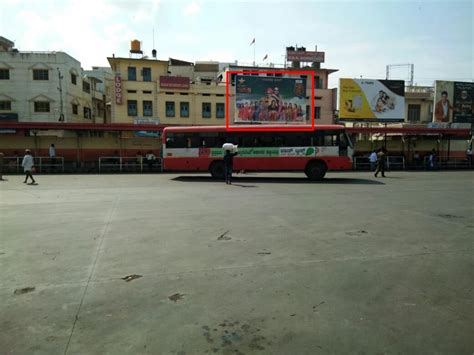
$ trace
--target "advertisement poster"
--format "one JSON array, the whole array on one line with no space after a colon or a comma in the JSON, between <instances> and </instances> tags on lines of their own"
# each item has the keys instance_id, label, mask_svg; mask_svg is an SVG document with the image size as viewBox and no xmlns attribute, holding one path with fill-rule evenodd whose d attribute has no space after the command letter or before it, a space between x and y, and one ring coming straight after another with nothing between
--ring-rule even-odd
<instances>
[{"instance_id":1,"label":"advertisement poster","mask_svg":"<svg viewBox=\"0 0 474 355\"><path fill-rule=\"evenodd\" d=\"M361 120L381 122L400 122L405 120L405 94L404 90L405 86L404 81L400 80L382 80L360 79L340 79L340 99L339 120Z\"/></svg>"},{"instance_id":2,"label":"advertisement poster","mask_svg":"<svg viewBox=\"0 0 474 355\"><path fill-rule=\"evenodd\" d=\"M241 123L283 124L307 124L306 109L307 102L306 95L306 78L292 78L270 77L243 75L236 75L236 98L234 123Z\"/></svg>"},{"instance_id":3,"label":"advertisement poster","mask_svg":"<svg viewBox=\"0 0 474 355\"><path fill-rule=\"evenodd\" d=\"M469 82L439 81L435 81L435 101L433 113L433 122L474 123L474 103L473 99L474 95L474 83Z\"/></svg>"},{"instance_id":4,"label":"advertisement poster","mask_svg":"<svg viewBox=\"0 0 474 355\"><path fill-rule=\"evenodd\" d=\"M252 147L247 148L238 148L239 157L282 157L299 156L304 157L315 156L318 152L318 148L312 147L258 147ZM223 156L223 149L219 148L210 148L210 156L212 157Z\"/></svg>"}]
</instances>

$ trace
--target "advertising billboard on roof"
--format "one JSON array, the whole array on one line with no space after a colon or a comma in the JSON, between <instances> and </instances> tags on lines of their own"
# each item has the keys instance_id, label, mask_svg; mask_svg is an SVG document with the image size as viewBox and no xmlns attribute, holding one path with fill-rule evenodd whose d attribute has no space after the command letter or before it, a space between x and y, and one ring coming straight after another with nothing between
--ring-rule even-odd
<instances>
[{"instance_id":1,"label":"advertising billboard on roof","mask_svg":"<svg viewBox=\"0 0 474 355\"><path fill-rule=\"evenodd\" d=\"M398 122L404 121L405 117L405 89L404 81L400 80L384 80L362 79L340 79L339 94L340 92L339 109L339 119L342 121L355 121Z\"/></svg>"},{"instance_id":2,"label":"advertising billboard on roof","mask_svg":"<svg viewBox=\"0 0 474 355\"><path fill-rule=\"evenodd\" d=\"M435 81L435 91L433 117L433 122L443 122L466 123L474 124L474 82Z\"/></svg>"},{"instance_id":3,"label":"advertising billboard on roof","mask_svg":"<svg viewBox=\"0 0 474 355\"><path fill-rule=\"evenodd\" d=\"M306 110L307 100L306 95L307 81L306 77L282 77L264 76L236 75L235 94L235 98L234 123L286 124L309 124Z\"/></svg>"}]
</instances>

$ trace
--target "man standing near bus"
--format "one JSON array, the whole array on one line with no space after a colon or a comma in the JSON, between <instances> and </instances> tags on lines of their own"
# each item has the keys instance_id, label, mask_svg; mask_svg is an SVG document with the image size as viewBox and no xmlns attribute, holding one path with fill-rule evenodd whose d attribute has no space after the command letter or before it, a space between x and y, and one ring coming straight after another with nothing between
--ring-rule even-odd
<instances>
[{"instance_id":1,"label":"man standing near bus","mask_svg":"<svg viewBox=\"0 0 474 355\"><path fill-rule=\"evenodd\" d=\"M230 150L225 150L224 161L224 170L225 180L226 184L232 184L231 179L232 181L233 164L233 160L234 156L238 155L237 151L232 153Z\"/></svg>"}]
</instances>

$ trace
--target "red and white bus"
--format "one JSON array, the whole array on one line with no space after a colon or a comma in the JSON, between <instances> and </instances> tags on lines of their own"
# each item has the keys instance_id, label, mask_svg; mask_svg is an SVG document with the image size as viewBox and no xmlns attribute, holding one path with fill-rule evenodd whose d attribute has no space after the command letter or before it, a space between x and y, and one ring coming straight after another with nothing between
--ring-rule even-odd
<instances>
[{"instance_id":1,"label":"red and white bus","mask_svg":"<svg viewBox=\"0 0 474 355\"><path fill-rule=\"evenodd\" d=\"M349 137L346 133L343 125L318 125L314 131L275 131L271 132L237 131L229 132L222 126L166 127L163 132L163 167L165 171L209 171L214 178L223 178L224 174L223 152L222 145L226 143L232 143L238 145L239 154L234 159L234 170L239 171L302 171L312 180L321 180L328 170L352 170L353 147Z\"/></svg>"}]
</instances>

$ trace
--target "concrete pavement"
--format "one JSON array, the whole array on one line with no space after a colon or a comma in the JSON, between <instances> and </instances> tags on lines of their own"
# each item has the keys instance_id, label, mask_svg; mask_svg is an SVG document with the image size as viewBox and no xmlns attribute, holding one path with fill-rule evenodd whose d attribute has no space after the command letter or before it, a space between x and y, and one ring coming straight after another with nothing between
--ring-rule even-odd
<instances>
[{"instance_id":1,"label":"concrete pavement","mask_svg":"<svg viewBox=\"0 0 474 355\"><path fill-rule=\"evenodd\" d=\"M388 172L388 178L375 178L369 173L333 173L322 183L311 183L301 174L248 174L238 177L231 187L202 175L37 175L38 186L23 185L21 176L7 176L8 181L0 182L0 354L388 354L405 353L472 354L474 350L474 218L474 172ZM129 282L122 279L130 275L138 275Z\"/></svg>"}]
</instances>

